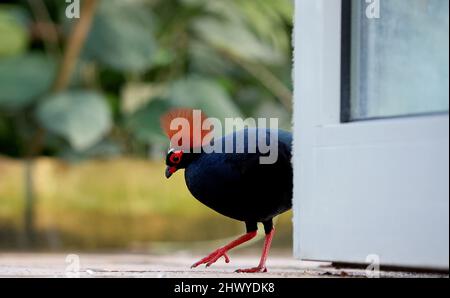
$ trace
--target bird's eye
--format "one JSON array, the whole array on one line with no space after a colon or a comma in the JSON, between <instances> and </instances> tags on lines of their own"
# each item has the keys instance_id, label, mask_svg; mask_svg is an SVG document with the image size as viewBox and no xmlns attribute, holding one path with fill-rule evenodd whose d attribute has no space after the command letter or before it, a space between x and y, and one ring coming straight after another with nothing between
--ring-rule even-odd
<instances>
[{"instance_id":1,"label":"bird's eye","mask_svg":"<svg viewBox=\"0 0 450 298\"><path fill-rule=\"evenodd\" d=\"M177 164L180 162L181 158L182 152L176 152L169 157L169 158L172 163Z\"/></svg>"}]
</instances>

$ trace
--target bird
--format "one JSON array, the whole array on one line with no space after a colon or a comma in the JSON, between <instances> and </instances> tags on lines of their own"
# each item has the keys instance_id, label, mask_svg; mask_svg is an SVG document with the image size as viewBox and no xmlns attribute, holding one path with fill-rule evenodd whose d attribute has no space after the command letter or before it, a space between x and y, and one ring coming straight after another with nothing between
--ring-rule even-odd
<instances>
[{"instance_id":1,"label":"bird","mask_svg":"<svg viewBox=\"0 0 450 298\"><path fill-rule=\"evenodd\" d=\"M245 223L246 233L236 239L214 251L191 266L193 268L204 264L208 267L223 257L228 264L230 260L228 254L230 250L252 239L257 235L258 223L263 223L265 238L262 254L259 263L256 267L235 270L240 273L254 273L267 272L266 262L275 232L273 218L287 211L292 208L293 170L291 161L292 139L292 133L280 129L260 128L247 128L233 132L222 137L212 137L211 130L202 130L200 136L195 139L193 131L194 123L193 109L185 108L178 108L170 111L161 117L161 126L170 140L176 133L187 136L189 146L180 146L180 142L171 143L166 158L166 166L165 175L168 179L178 170L183 169L187 188L196 199L208 207L225 216ZM278 140L274 147L279 152L276 161L271 164L260 163L260 158L268 154L263 153L258 142L254 151L250 150L249 141L252 134L258 139L261 135L265 135L267 141L274 134L278 135ZM177 130L171 129L170 123L175 119L185 119L190 124L189 128L184 128L184 133ZM219 143L223 149L226 143L233 141L233 152L228 153L224 149L214 153L204 149ZM236 152L238 139L242 137L244 150ZM208 118L202 111L201 116L201 123L206 122Z\"/></svg>"}]
</instances>

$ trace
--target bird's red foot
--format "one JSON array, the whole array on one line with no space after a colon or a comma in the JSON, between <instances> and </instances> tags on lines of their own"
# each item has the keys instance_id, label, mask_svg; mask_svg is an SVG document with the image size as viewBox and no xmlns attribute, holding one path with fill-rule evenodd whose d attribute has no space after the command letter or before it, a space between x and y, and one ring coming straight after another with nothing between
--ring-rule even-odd
<instances>
[{"instance_id":1,"label":"bird's red foot","mask_svg":"<svg viewBox=\"0 0 450 298\"><path fill-rule=\"evenodd\" d=\"M197 267L202 264L206 264L206 268L210 266L223 256L225 258L225 262L229 264L230 260L227 254L227 249L223 248L219 248L210 254L206 257L197 262L190 267L193 268Z\"/></svg>"},{"instance_id":2,"label":"bird's red foot","mask_svg":"<svg viewBox=\"0 0 450 298\"><path fill-rule=\"evenodd\" d=\"M245 269L239 269L235 271L238 273L263 273L267 272L267 268L264 266L259 266L257 267Z\"/></svg>"}]
</instances>

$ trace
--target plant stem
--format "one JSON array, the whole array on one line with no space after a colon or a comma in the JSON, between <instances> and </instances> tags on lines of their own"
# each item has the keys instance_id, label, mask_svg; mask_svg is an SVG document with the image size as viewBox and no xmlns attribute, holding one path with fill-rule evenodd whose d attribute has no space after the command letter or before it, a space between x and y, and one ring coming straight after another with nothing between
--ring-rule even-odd
<instances>
[{"instance_id":1,"label":"plant stem","mask_svg":"<svg viewBox=\"0 0 450 298\"><path fill-rule=\"evenodd\" d=\"M53 91L57 93L65 89L68 85L80 53L82 48L83 47L88 33L91 27L92 22L98 2L98 0L84 0L81 12L81 16L70 35L66 47L65 53L61 64L60 65L59 73L53 87Z\"/></svg>"},{"instance_id":2,"label":"plant stem","mask_svg":"<svg viewBox=\"0 0 450 298\"><path fill-rule=\"evenodd\" d=\"M49 12L43 0L28 0L28 3L35 17L36 21L38 25L37 28L42 39L43 40L46 51L55 57L60 58L60 51L59 44L58 31L55 25L51 19Z\"/></svg>"}]
</instances>

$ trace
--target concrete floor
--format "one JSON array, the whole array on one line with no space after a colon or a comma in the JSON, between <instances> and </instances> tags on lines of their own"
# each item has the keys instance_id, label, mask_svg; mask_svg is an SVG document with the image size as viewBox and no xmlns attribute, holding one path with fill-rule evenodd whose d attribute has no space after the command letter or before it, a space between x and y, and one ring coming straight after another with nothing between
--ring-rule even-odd
<instances>
[{"instance_id":1,"label":"concrete floor","mask_svg":"<svg viewBox=\"0 0 450 298\"><path fill-rule=\"evenodd\" d=\"M76 256L69 256L65 254L5 253L0 253L0 277L136 277L163 278L167 277L186 278L237 277L241 278L250 277L262 278L267 277L307 278L316 277L366 277L364 269L334 268L328 263L298 261L289 256L276 254L270 257L268 263L269 273L247 274L234 273L234 269L251 267L257 264L259 258L255 255L230 255L231 262L226 265L222 259L209 268L201 267L194 269L190 269L190 265L202 257L199 255L194 257L185 253L179 253L169 256L162 256L138 254L80 254ZM381 277L448 277L448 274L381 271ZM79 259L79 271L77 269L76 259Z\"/></svg>"}]
</instances>

